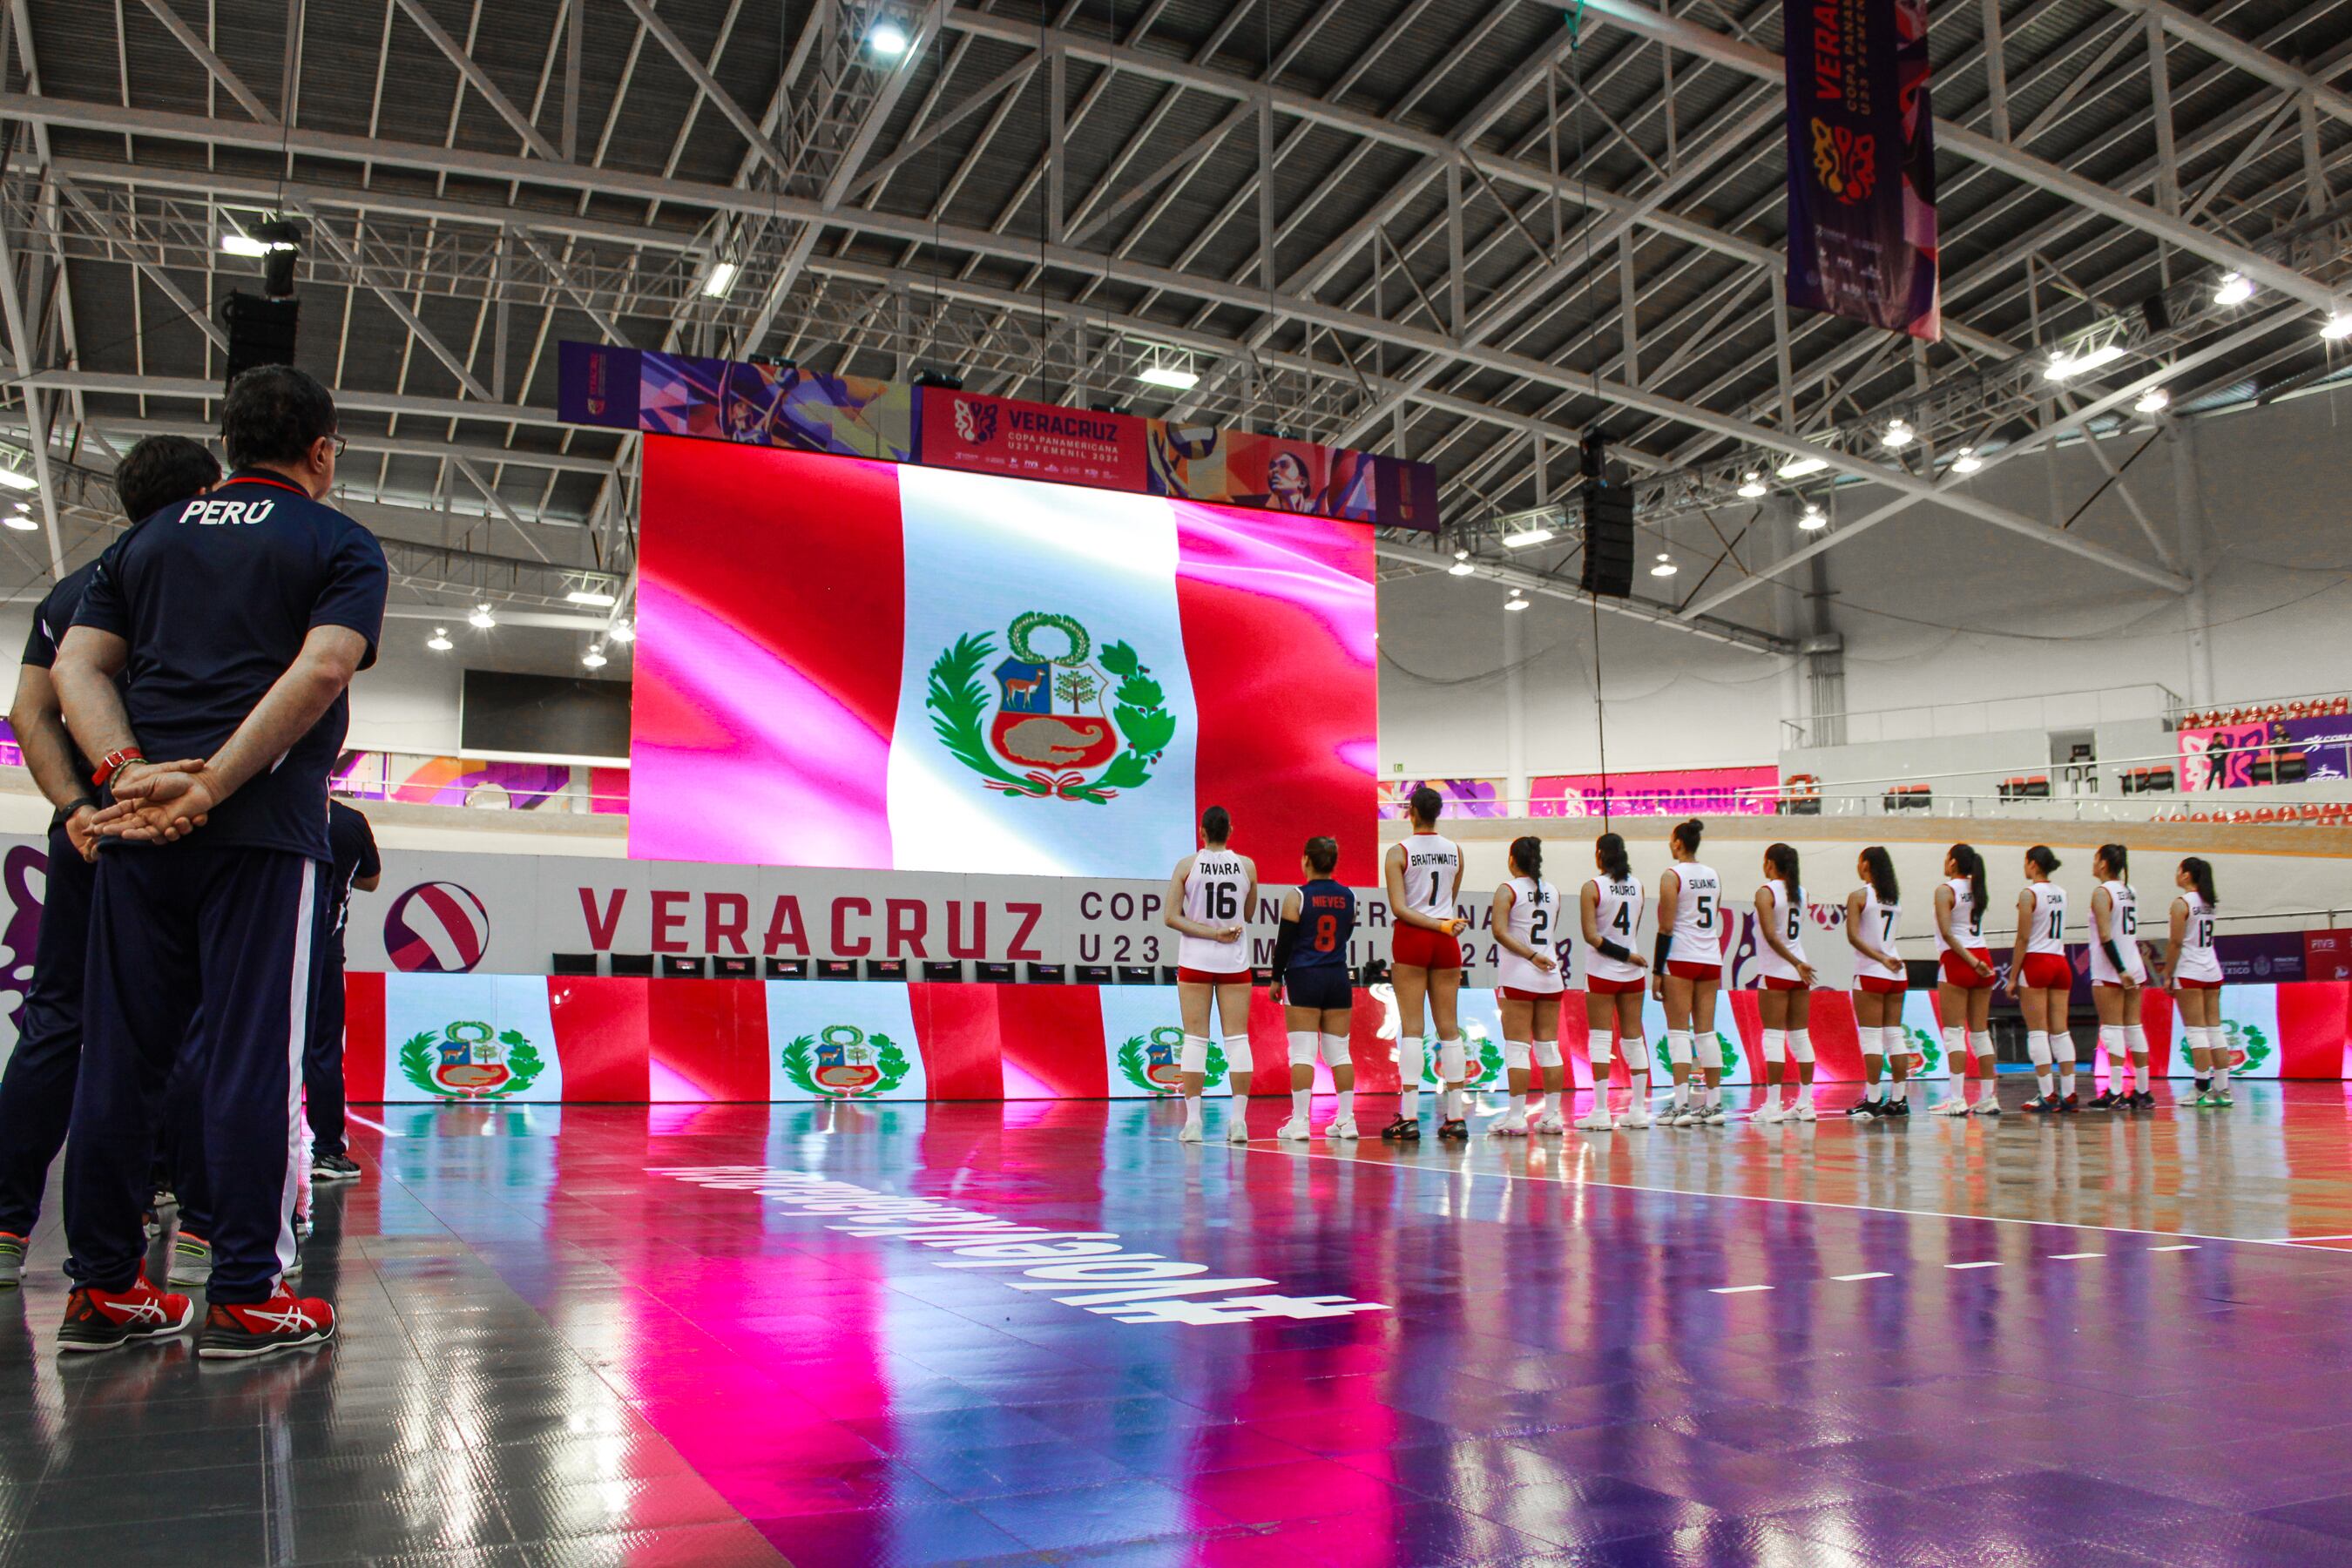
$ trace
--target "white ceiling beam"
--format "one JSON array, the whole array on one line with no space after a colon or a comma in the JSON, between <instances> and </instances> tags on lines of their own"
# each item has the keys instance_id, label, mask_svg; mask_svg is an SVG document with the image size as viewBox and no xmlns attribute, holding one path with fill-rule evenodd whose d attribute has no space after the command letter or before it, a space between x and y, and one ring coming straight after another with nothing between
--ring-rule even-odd
<instances>
[{"instance_id":1,"label":"white ceiling beam","mask_svg":"<svg viewBox=\"0 0 2352 1568\"><path fill-rule=\"evenodd\" d=\"M2291 92L2306 95L2319 110L2347 123L2352 123L2352 96L2207 20L2189 14L2165 0L2107 0L2120 9L2154 17L2168 31L2203 52Z\"/></svg>"}]
</instances>

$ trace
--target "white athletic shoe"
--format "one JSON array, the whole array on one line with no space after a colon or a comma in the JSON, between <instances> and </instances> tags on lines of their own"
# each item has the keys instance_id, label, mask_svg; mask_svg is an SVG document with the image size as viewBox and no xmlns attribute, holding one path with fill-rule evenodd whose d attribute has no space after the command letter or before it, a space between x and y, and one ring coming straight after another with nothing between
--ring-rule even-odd
<instances>
[{"instance_id":1,"label":"white athletic shoe","mask_svg":"<svg viewBox=\"0 0 2352 1568\"><path fill-rule=\"evenodd\" d=\"M1337 1119L1324 1129L1326 1140L1357 1140L1360 1136L1357 1122L1351 1117Z\"/></svg>"},{"instance_id":2,"label":"white athletic shoe","mask_svg":"<svg viewBox=\"0 0 2352 1568\"><path fill-rule=\"evenodd\" d=\"M1942 1100L1930 1108L1928 1114L1946 1117L1964 1117L1970 1114L1970 1108L1966 1100L1954 1097Z\"/></svg>"},{"instance_id":3,"label":"white athletic shoe","mask_svg":"<svg viewBox=\"0 0 2352 1568\"><path fill-rule=\"evenodd\" d=\"M1295 1116L1285 1121L1278 1128L1276 1135L1278 1140L1304 1142L1311 1139L1311 1130L1306 1119Z\"/></svg>"},{"instance_id":4,"label":"white athletic shoe","mask_svg":"<svg viewBox=\"0 0 2352 1568\"><path fill-rule=\"evenodd\" d=\"M1572 1124L1577 1130L1588 1131L1606 1131L1613 1130L1614 1125L1606 1108L1596 1108Z\"/></svg>"},{"instance_id":5,"label":"white athletic shoe","mask_svg":"<svg viewBox=\"0 0 2352 1568\"><path fill-rule=\"evenodd\" d=\"M1489 1137L1517 1138L1528 1136L1531 1129L1529 1124L1521 1119L1509 1113L1506 1113L1495 1121L1486 1130Z\"/></svg>"},{"instance_id":6,"label":"white athletic shoe","mask_svg":"<svg viewBox=\"0 0 2352 1568\"><path fill-rule=\"evenodd\" d=\"M1621 1128L1630 1130L1649 1130L1654 1124L1653 1117L1645 1107L1636 1104L1626 1112L1617 1124Z\"/></svg>"},{"instance_id":7,"label":"white athletic shoe","mask_svg":"<svg viewBox=\"0 0 2352 1568\"><path fill-rule=\"evenodd\" d=\"M1566 1130L1566 1124L1556 1111L1542 1116L1531 1124L1531 1131L1536 1133L1549 1135L1562 1135Z\"/></svg>"},{"instance_id":8,"label":"white athletic shoe","mask_svg":"<svg viewBox=\"0 0 2352 1568\"><path fill-rule=\"evenodd\" d=\"M1189 1121L1181 1126L1176 1135L1177 1141L1192 1143L1202 1142L1203 1131L1201 1123Z\"/></svg>"},{"instance_id":9,"label":"white athletic shoe","mask_svg":"<svg viewBox=\"0 0 2352 1568\"><path fill-rule=\"evenodd\" d=\"M1777 1100L1769 1101L1749 1119L1759 1124L1776 1124L1789 1118L1790 1112L1785 1111Z\"/></svg>"},{"instance_id":10,"label":"white athletic shoe","mask_svg":"<svg viewBox=\"0 0 2352 1568\"><path fill-rule=\"evenodd\" d=\"M1726 1125L1730 1119L1727 1110L1722 1104L1718 1103L1701 1114L1700 1121L1703 1124L1717 1126Z\"/></svg>"},{"instance_id":11,"label":"white athletic shoe","mask_svg":"<svg viewBox=\"0 0 2352 1568\"><path fill-rule=\"evenodd\" d=\"M1809 1122L1817 1121L1818 1115L1815 1105L1809 1100L1801 1100L1790 1114L1796 1121Z\"/></svg>"},{"instance_id":12,"label":"white athletic shoe","mask_svg":"<svg viewBox=\"0 0 2352 1568\"><path fill-rule=\"evenodd\" d=\"M1989 1091L1982 1095L1972 1109L1972 1113L1979 1116L1998 1117L2002 1113L1998 1099L1992 1092Z\"/></svg>"},{"instance_id":13,"label":"white athletic shoe","mask_svg":"<svg viewBox=\"0 0 2352 1568\"><path fill-rule=\"evenodd\" d=\"M1225 1140L1230 1143L1239 1145L1247 1143L1251 1139L1245 1121L1237 1120L1229 1126Z\"/></svg>"},{"instance_id":14,"label":"white athletic shoe","mask_svg":"<svg viewBox=\"0 0 2352 1568\"><path fill-rule=\"evenodd\" d=\"M1666 1124L1677 1127L1690 1127L1703 1124L1706 1119L1704 1113L1696 1107L1687 1106L1682 1110L1669 1114L1665 1119Z\"/></svg>"}]
</instances>

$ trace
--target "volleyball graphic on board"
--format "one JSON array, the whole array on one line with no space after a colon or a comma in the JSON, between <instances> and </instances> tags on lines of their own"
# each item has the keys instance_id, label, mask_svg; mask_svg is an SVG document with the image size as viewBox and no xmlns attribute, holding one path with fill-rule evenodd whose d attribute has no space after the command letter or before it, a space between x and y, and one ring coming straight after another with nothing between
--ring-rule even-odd
<instances>
[{"instance_id":1,"label":"volleyball graphic on board","mask_svg":"<svg viewBox=\"0 0 2352 1568\"><path fill-rule=\"evenodd\" d=\"M482 962L489 939L489 917L482 900L464 886L449 881L431 881L411 887L394 900L384 918L383 937L386 954L394 968L404 973L470 973Z\"/></svg>"}]
</instances>

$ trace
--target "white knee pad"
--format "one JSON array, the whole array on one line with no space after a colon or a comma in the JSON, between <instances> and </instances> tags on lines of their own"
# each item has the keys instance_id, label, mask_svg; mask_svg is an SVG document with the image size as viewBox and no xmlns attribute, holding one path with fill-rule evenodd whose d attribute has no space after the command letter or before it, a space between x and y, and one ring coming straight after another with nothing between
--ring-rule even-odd
<instances>
[{"instance_id":1,"label":"white knee pad","mask_svg":"<svg viewBox=\"0 0 2352 1568\"><path fill-rule=\"evenodd\" d=\"M1416 1089L1422 1084L1425 1061L1423 1037L1402 1037L1399 1042L1397 1055L1401 1088Z\"/></svg>"},{"instance_id":2,"label":"white knee pad","mask_svg":"<svg viewBox=\"0 0 2352 1568\"><path fill-rule=\"evenodd\" d=\"M1295 1031L1288 1034L1288 1060L1293 1067L1310 1067L1315 1063L1319 1036L1313 1031Z\"/></svg>"},{"instance_id":3,"label":"white knee pad","mask_svg":"<svg viewBox=\"0 0 2352 1568\"><path fill-rule=\"evenodd\" d=\"M1646 1038L1639 1035L1633 1035L1624 1039L1622 1052L1629 1072L1633 1074L1648 1074L1652 1068L1652 1058Z\"/></svg>"},{"instance_id":4,"label":"white knee pad","mask_svg":"<svg viewBox=\"0 0 2352 1568\"><path fill-rule=\"evenodd\" d=\"M1614 1052L1612 1036L1609 1030L1591 1030L1588 1035L1588 1055L1595 1080L1600 1081L1607 1079ZM1630 1066L1633 1042L1629 1040L1627 1056Z\"/></svg>"},{"instance_id":5,"label":"white knee pad","mask_svg":"<svg viewBox=\"0 0 2352 1568\"><path fill-rule=\"evenodd\" d=\"M1506 1067L1511 1070L1525 1071L1530 1066L1531 1047L1529 1042L1506 1039L1502 1045Z\"/></svg>"},{"instance_id":6,"label":"white knee pad","mask_svg":"<svg viewBox=\"0 0 2352 1568\"><path fill-rule=\"evenodd\" d=\"M1897 1037L1895 1031L1875 1028L1858 1025L1856 1033L1860 1050L1865 1058L1881 1058L1885 1055L1890 1044Z\"/></svg>"},{"instance_id":7,"label":"white knee pad","mask_svg":"<svg viewBox=\"0 0 2352 1568\"><path fill-rule=\"evenodd\" d=\"M1320 1036L1322 1052L1325 1062L1334 1068L1351 1065L1349 1036L1326 1033Z\"/></svg>"},{"instance_id":8,"label":"white knee pad","mask_svg":"<svg viewBox=\"0 0 2352 1568\"><path fill-rule=\"evenodd\" d=\"M1808 1027L1788 1031L1788 1043L1790 1054L1796 1062L1801 1065L1811 1065L1815 1061L1815 1056Z\"/></svg>"},{"instance_id":9,"label":"white knee pad","mask_svg":"<svg viewBox=\"0 0 2352 1568\"><path fill-rule=\"evenodd\" d=\"M1208 1042L1205 1037L1188 1036L1183 1038L1180 1058L1180 1070L1186 1073L1205 1073Z\"/></svg>"},{"instance_id":10,"label":"white knee pad","mask_svg":"<svg viewBox=\"0 0 2352 1568\"><path fill-rule=\"evenodd\" d=\"M2124 1030L2126 1048L2134 1057L2145 1057L2148 1052L2149 1045L2144 1025L2126 1025Z\"/></svg>"},{"instance_id":11,"label":"white knee pad","mask_svg":"<svg viewBox=\"0 0 2352 1568\"><path fill-rule=\"evenodd\" d=\"M2077 1061L2077 1050L2071 1030L2063 1027L2050 1033L2051 1048L2053 1060L2060 1066L2073 1067Z\"/></svg>"},{"instance_id":12,"label":"white knee pad","mask_svg":"<svg viewBox=\"0 0 2352 1568\"><path fill-rule=\"evenodd\" d=\"M1990 1031L1970 1031L1967 1037L1970 1053L1978 1058L1989 1060L1994 1057L1995 1049Z\"/></svg>"},{"instance_id":13,"label":"white knee pad","mask_svg":"<svg viewBox=\"0 0 2352 1568\"><path fill-rule=\"evenodd\" d=\"M1223 1046L1230 1072L1250 1072L1253 1068L1253 1058L1249 1037L1245 1034L1234 1034L1223 1037Z\"/></svg>"},{"instance_id":14,"label":"white knee pad","mask_svg":"<svg viewBox=\"0 0 2352 1568\"><path fill-rule=\"evenodd\" d=\"M2036 1067L2049 1067L2053 1059L2051 1037L2047 1033L2041 1031L2029 1031L2027 1043L2029 1058Z\"/></svg>"},{"instance_id":15,"label":"white knee pad","mask_svg":"<svg viewBox=\"0 0 2352 1568\"><path fill-rule=\"evenodd\" d=\"M1784 1061L1787 1054L1787 1032L1783 1030L1767 1029L1762 1032L1762 1058L1768 1064L1778 1065Z\"/></svg>"},{"instance_id":16,"label":"white knee pad","mask_svg":"<svg viewBox=\"0 0 2352 1568\"><path fill-rule=\"evenodd\" d=\"M1466 1059L1464 1042L1459 1039L1441 1040L1439 1047L1439 1075L1442 1082L1460 1082L1465 1075Z\"/></svg>"},{"instance_id":17,"label":"white knee pad","mask_svg":"<svg viewBox=\"0 0 2352 1568\"><path fill-rule=\"evenodd\" d=\"M1667 1050L1670 1065L1675 1067L1688 1067L1694 1059L1693 1037L1689 1030L1669 1030L1667 1034Z\"/></svg>"},{"instance_id":18,"label":"white knee pad","mask_svg":"<svg viewBox=\"0 0 2352 1568\"><path fill-rule=\"evenodd\" d=\"M2099 1030L2099 1043L2101 1050L2110 1063L2118 1064L2123 1063L2125 1047L2123 1026L2102 1026Z\"/></svg>"},{"instance_id":19,"label":"white knee pad","mask_svg":"<svg viewBox=\"0 0 2352 1568\"><path fill-rule=\"evenodd\" d=\"M1557 1039L1549 1040L1538 1040L1533 1042L1532 1052L1534 1061L1538 1066L1547 1068L1557 1068L1562 1065L1563 1059L1560 1044Z\"/></svg>"}]
</instances>

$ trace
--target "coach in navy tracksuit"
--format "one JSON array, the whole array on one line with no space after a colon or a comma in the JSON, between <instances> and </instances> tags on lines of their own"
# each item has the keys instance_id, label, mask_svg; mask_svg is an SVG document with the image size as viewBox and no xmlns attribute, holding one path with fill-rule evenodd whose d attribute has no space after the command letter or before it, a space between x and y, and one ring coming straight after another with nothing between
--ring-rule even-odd
<instances>
[{"instance_id":1,"label":"coach in navy tracksuit","mask_svg":"<svg viewBox=\"0 0 2352 1568\"><path fill-rule=\"evenodd\" d=\"M97 837L93 823L100 805L90 782L92 765L76 748L65 727L51 675L59 641L69 628L96 566L94 562L63 576L36 607L9 719L27 767L55 810L48 830L46 888L19 1040L0 1079L0 1288L19 1283L25 1245L37 1217L47 1171L66 1139L81 1045L85 952L93 873L85 854ZM113 478L118 499L131 524L204 492L220 479L219 465L202 445L181 436L144 437L125 455Z\"/></svg>"},{"instance_id":2,"label":"coach in navy tracksuit","mask_svg":"<svg viewBox=\"0 0 2352 1568\"><path fill-rule=\"evenodd\" d=\"M223 400L222 435L233 473L212 495L160 514L108 549L60 651L55 677L68 728L118 801L105 813L93 894L83 1058L67 1160L66 1221L74 1289L58 1341L62 1349L101 1349L184 1325L186 1299L156 1293L142 1277L140 1211L148 1173L141 1106L171 1065L199 997L204 1154L215 1232L201 1357L246 1357L332 1337L334 1316L327 1302L294 1298L281 1277L295 1260L296 1122L327 899L327 777L348 726L347 683L374 656L388 579L382 549L364 527L316 500L331 488L341 445L331 397L314 379L285 366L245 373Z\"/></svg>"},{"instance_id":3,"label":"coach in navy tracksuit","mask_svg":"<svg viewBox=\"0 0 2352 1568\"><path fill-rule=\"evenodd\" d=\"M341 801L330 801L329 837L331 849L327 932L322 940L320 991L304 1068L306 1114L313 1135L311 1174L318 1181L358 1180L362 1169L348 1152L343 1056L345 1015L344 1011L345 936L352 891L373 891L381 882L382 863L367 816Z\"/></svg>"}]
</instances>

